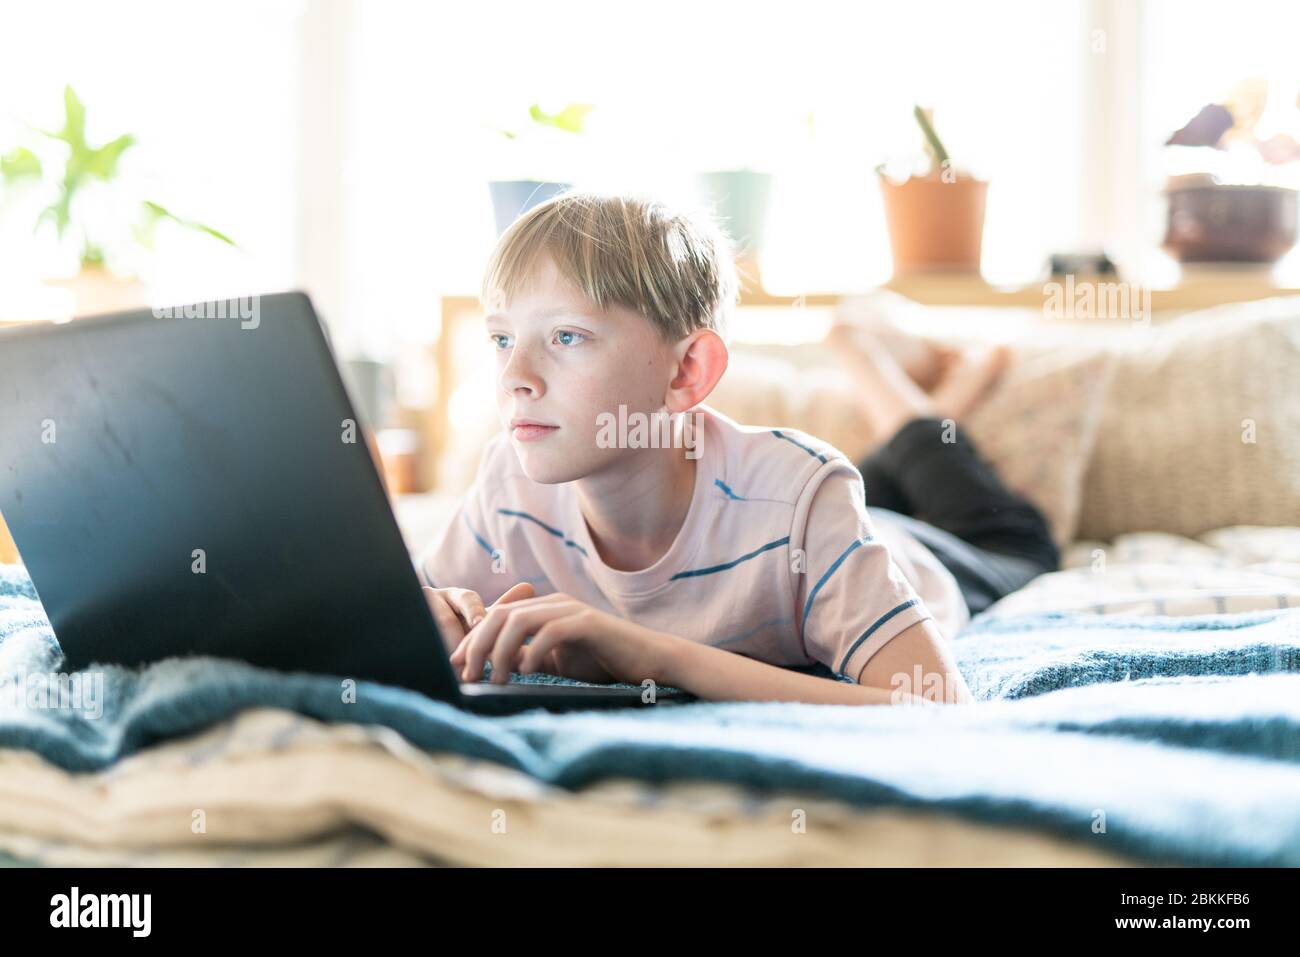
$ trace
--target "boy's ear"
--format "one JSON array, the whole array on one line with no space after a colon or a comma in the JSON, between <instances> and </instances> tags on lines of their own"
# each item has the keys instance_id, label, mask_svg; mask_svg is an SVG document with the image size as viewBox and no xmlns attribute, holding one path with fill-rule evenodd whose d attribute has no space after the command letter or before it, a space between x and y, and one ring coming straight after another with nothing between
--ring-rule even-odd
<instances>
[{"instance_id":1,"label":"boy's ear","mask_svg":"<svg viewBox=\"0 0 1300 957\"><path fill-rule=\"evenodd\" d=\"M665 403L669 412L684 412L704 401L713 390L727 368L729 357L727 346L717 333L709 329L697 330L681 340L675 347L676 371L674 378L670 381Z\"/></svg>"}]
</instances>

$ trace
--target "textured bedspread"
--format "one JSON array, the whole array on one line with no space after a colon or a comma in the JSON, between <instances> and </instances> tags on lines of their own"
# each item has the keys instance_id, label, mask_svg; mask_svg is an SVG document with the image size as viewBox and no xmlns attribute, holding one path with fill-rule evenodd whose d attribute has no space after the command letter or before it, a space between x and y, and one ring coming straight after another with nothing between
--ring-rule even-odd
<instances>
[{"instance_id":1,"label":"textured bedspread","mask_svg":"<svg viewBox=\"0 0 1300 957\"><path fill-rule=\"evenodd\" d=\"M484 762L559 793L573 794L609 782L734 784L757 802L789 794L856 807L942 812L965 821L1030 828L1080 847L1150 862L1300 865L1300 608L1279 608L1214 616L1105 616L1090 612L985 617L953 641L960 667L981 703L967 707L858 707L763 703L698 704L632 713L524 714L506 718L478 717L404 690L361 683L355 703L343 702L338 680L313 675L282 675L213 659L170 660L135 673L111 667L91 674L79 705L0 695L0 832L20 832L32 820L21 813L35 778L52 770L110 772L153 746L208 729L249 709L275 708L320 721L390 729L418 751ZM0 572L0 679L14 683L59 670L59 651L29 584L19 569ZM174 807L153 839L179 841L192 826L193 798ZM793 798L778 808L788 830L807 808ZM249 840L216 824L215 841ZM219 734L205 747L220 754Z\"/></svg>"}]
</instances>

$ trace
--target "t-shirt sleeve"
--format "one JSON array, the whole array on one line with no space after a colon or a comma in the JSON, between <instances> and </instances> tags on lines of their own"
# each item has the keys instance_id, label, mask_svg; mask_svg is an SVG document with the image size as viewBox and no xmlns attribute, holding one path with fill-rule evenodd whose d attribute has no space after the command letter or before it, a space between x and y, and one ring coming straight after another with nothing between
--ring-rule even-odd
<instances>
[{"instance_id":1,"label":"t-shirt sleeve","mask_svg":"<svg viewBox=\"0 0 1300 957\"><path fill-rule=\"evenodd\" d=\"M416 559L416 565L422 585L438 588L456 587L469 589L478 593L486 605L494 601L512 584L509 576L502 573L502 553L493 543L498 541L496 529L491 519L493 512L489 499L492 489L497 487L498 477L493 474L492 452L489 448L485 455L474 483L463 497L454 512Z\"/></svg>"},{"instance_id":2,"label":"t-shirt sleeve","mask_svg":"<svg viewBox=\"0 0 1300 957\"><path fill-rule=\"evenodd\" d=\"M810 480L797 505L791 533L793 588L796 599L796 622L805 653L830 668L837 675L855 681L866 663L895 636L915 623L933 617L876 532L866 510L863 481L859 472L845 459L831 459Z\"/></svg>"}]
</instances>

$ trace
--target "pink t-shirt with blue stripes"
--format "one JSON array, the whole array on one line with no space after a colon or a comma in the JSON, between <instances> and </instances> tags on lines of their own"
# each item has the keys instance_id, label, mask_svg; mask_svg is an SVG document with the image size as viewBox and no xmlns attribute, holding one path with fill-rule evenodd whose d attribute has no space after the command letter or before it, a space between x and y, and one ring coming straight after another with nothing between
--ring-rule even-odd
<instances>
[{"instance_id":1,"label":"pink t-shirt with blue stripes","mask_svg":"<svg viewBox=\"0 0 1300 957\"><path fill-rule=\"evenodd\" d=\"M926 548L888 517L867 515L862 478L853 463L833 446L797 430L742 425L702 405L694 497L680 531L667 552L645 570L621 571L606 566L593 544L572 483L541 485L525 476L506 434L500 433L487 445L475 482L452 517L416 562L426 585L474 589L489 604L520 580L533 583L538 595L559 591L629 621L780 666L810 666L817 662L854 681L869 659L897 634L920 620L934 619L943 635L951 638L969 617L956 582Z\"/></svg>"}]
</instances>

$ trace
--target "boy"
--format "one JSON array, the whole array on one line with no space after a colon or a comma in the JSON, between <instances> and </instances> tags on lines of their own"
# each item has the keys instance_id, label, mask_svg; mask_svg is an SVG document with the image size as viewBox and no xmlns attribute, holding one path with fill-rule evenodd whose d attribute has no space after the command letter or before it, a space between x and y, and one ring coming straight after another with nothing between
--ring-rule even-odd
<instances>
[{"instance_id":1,"label":"boy","mask_svg":"<svg viewBox=\"0 0 1300 957\"><path fill-rule=\"evenodd\" d=\"M967 610L951 574L901 526L867 517L861 473L840 451L794 429L742 426L702 404L727 368L726 326L738 292L728 244L713 225L651 201L569 193L529 210L502 235L485 275L486 334L497 355L499 413L506 431L489 442L472 490L419 563L434 616L464 680L479 680L490 661L493 681L539 670L587 681L669 684L710 700L788 700L814 703L969 702L971 697L944 641L965 622ZM610 443L609 422L669 415L682 442L647 442L645 430L619 433L623 441ZM811 665L842 680L806 673Z\"/></svg>"}]
</instances>

